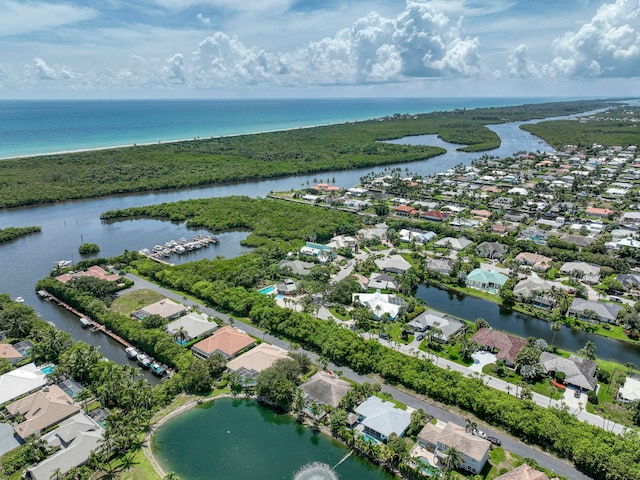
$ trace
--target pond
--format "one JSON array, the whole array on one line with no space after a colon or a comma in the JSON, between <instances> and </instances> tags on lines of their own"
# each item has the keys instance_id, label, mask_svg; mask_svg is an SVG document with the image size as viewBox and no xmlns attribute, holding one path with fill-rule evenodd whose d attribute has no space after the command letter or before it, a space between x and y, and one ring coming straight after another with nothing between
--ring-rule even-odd
<instances>
[{"instance_id":1,"label":"pond","mask_svg":"<svg viewBox=\"0 0 640 480\"><path fill-rule=\"evenodd\" d=\"M165 471L173 471L183 480L213 478L245 480L251 478L263 480L308 479L349 479L368 480L393 478L379 468L353 454L331 471L349 452L347 448L326 435L313 433L310 428L300 425L289 415L277 414L252 400L235 398L222 398L194 408L172 419L158 429L152 440L153 451Z\"/></svg>"}]
</instances>

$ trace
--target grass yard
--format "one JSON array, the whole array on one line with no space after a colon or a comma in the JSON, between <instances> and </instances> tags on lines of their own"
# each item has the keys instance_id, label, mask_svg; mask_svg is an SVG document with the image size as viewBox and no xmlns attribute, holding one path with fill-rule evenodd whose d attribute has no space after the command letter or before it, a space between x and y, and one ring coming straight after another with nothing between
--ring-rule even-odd
<instances>
[{"instance_id":1,"label":"grass yard","mask_svg":"<svg viewBox=\"0 0 640 480\"><path fill-rule=\"evenodd\" d=\"M161 300L165 297L159 293L151 290L144 289L140 289L122 295L115 299L112 304L111 309L116 312L128 315L132 312L146 306Z\"/></svg>"}]
</instances>

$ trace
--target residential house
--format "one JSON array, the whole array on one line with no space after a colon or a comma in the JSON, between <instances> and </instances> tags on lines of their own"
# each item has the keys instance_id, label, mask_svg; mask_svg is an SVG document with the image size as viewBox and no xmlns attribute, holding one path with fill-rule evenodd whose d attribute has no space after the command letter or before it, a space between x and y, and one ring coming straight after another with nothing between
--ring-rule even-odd
<instances>
[{"instance_id":1,"label":"residential house","mask_svg":"<svg viewBox=\"0 0 640 480\"><path fill-rule=\"evenodd\" d=\"M506 365L513 366L517 355L527 343L526 339L521 338L488 328L481 328L471 337L470 341L476 341L480 347L494 352L497 358L504 360Z\"/></svg>"},{"instance_id":2,"label":"residential house","mask_svg":"<svg viewBox=\"0 0 640 480\"><path fill-rule=\"evenodd\" d=\"M421 219L431 221L437 222L441 222L445 220L447 216L445 213L437 211L422 211L419 215Z\"/></svg>"},{"instance_id":3,"label":"residential house","mask_svg":"<svg viewBox=\"0 0 640 480\"><path fill-rule=\"evenodd\" d=\"M503 474L495 478L495 480L549 480L549 477L545 474L533 468L524 462L523 464L511 471Z\"/></svg>"},{"instance_id":4,"label":"residential house","mask_svg":"<svg viewBox=\"0 0 640 480\"><path fill-rule=\"evenodd\" d=\"M458 251L462 250L473 243L472 241L464 237L457 238L451 237L445 237L434 243L434 246L439 247L445 247L449 246L452 249Z\"/></svg>"},{"instance_id":5,"label":"residential house","mask_svg":"<svg viewBox=\"0 0 640 480\"><path fill-rule=\"evenodd\" d=\"M467 276L466 281L466 286L491 292L494 292L498 290L507 282L508 278L507 276L494 270L489 270L478 268L471 271Z\"/></svg>"},{"instance_id":6,"label":"residential house","mask_svg":"<svg viewBox=\"0 0 640 480\"><path fill-rule=\"evenodd\" d=\"M470 211L470 215L483 219L487 219L491 216L491 212L487 210L483 209L474 209Z\"/></svg>"},{"instance_id":7,"label":"residential house","mask_svg":"<svg viewBox=\"0 0 640 480\"><path fill-rule=\"evenodd\" d=\"M393 432L399 436L403 436L410 424L411 420L411 416L409 412L397 408L392 402L384 401L378 397L372 396L356 407L355 412L359 417L359 421L363 428L365 434L382 442L386 442Z\"/></svg>"},{"instance_id":8,"label":"residential house","mask_svg":"<svg viewBox=\"0 0 640 480\"><path fill-rule=\"evenodd\" d=\"M205 359L216 353L220 353L227 359L233 358L244 350L250 348L255 344L255 340L250 336L244 332L229 325L227 325L215 331L212 335L197 343L192 348L192 352L197 358Z\"/></svg>"},{"instance_id":9,"label":"residential house","mask_svg":"<svg viewBox=\"0 0 640 480\"><path fill-rule=\"evenodd\" d=\"M286 279L280 283L276 285L276 290L278 294L290 296L293 295L297 292L298 287L295 281L291 279Z\"/></svg>"},{"instance_id":10,"label":"residential house","mask_svg":"<svg viewBox=\"0 0 640 480\"><path fill-rule=\"evenodd\" d=\"M494 259L502 260L506 255L508 250L508 246L502 244L497 242L481 242L476 248L476 253L483 258Z\"/></svg>"},{"instance_id":11,"label":"residential house","mask_svg":"<svg viewBox=\"0 0 640 480\"><path fill-rule=\"evenodd\" d=\"M625 290L635 289L640 286L640 275L632 274L619 274L615 277L621 284Z\"/></svg>"},{"instance_id":12,"label":"residential house","mask_svg":"<svg viewBox=\"0 0 640 480\"><path fill-rule=\"evenodd\" d=\"M19 368L10 371L0 376L0 406L27 393L37 390L44 386L47 382L46 376L34 363L30 363Z\"/></svg>"},{"instance_id":13,"label":"residential house","mask_svg":"<svg viewBox=\"0 0 640 480\"><path fill-rule=\"evenodd\" d=\"M379 224L372 228L360 229L357 233L358 238L362 239L363 241L378 240L383 241L387 239L387 232L388 228L386 224Z\"/></svg>"},{"instance_id":14,"label":"residential house","mask_svg":"<svg viewBox=\"0 0 640 480\"><path fill-rule=\"evenodd\" d=\"M70 273L63 274L56 277L56 280L66 284L69 281L74 278L91 277L106 281L113 282L120 280L120 275L110 273L101 267L97 265L89 267L86 271Z\"/></svg>"},{"instance_id":15,"label":"residential house","mask_svg":"<svg viewBox=\"0 0 640 480\"><path fill-rule=\"evenodd\" d=\"M187 312L187 308L182 304L168 298L163 299L134 312L134 316L140 320L151 315L158 315L166 319L174 319L179 317Z\"/></svg>"},{"instance_id":16,"label":"residential house","mask_svg":"<svg viewBox=\"0 0 640 480\"><path fill-rule=\"evenodd\" d=\"M616 323L618 314L622 310L622 306L617 304L600 302L594 300L590 300L579 298L575 298L572 303L567 312L567 316L572 316L591 323L601 322L608 323Z\"/></svg>"},{"instance_id":17,"label":"residential house","mask_svg":"<svg viewBox=\"0 0 640 480\"><path fill-rule=\"evenodd\" d=\"M336 253L327 245L323 245L315 243L310 242L306 242L305 246L300 249L300 253L306 255L316 258L322 263L326 263L336 258Z\"/></svg>"},{"instance_id":18,"label":"residential house","mask_svg":"<svg viewBox=\"0 0 640 480\"><path fill-rule=\"evenodd\" d=\"M549 282L534 275L521 281L516 284L513 290L516 300L523 302L529 302L537 307L545 309L553 309L557 304L556 300L551 295L547 294L553 290L553 285Z\"/></svg>"},{"instance_id":19,"label":"residential house","mask_svg":"<svg viewBox=\"0 0 640 480\"><path fill-rule=\"evenodd\" d=\"M18 400L6 406L6 410L13 416L21 415L25 420L14 426L14 431L23 441L32 435L37 435L42 431L62 421L81 410L80 405L76 404L61 388L56 385L46 386L41 390Z\"/></svg>"},{"instance_id":20,"label":"residential house","mask_svg":"<svg viewBox=\"0 0 640 480\"><path fill-rule=\"evenodd\" d=\"M21 341L13 344L13 348L19 352L24 358L30 357L34 347L34 345L31 341L27 340L23 340Z\"/></svg>"},{"instance_id":21,"label":"residential house","mask_svg":"<svg viewBox=\"0 0 640 480\"><path fill-rule=\"evenodd\" d=\"M595 374L597 367L596 362L585 358L572 355L568 358L563 357L549 352L543 352L540 356L539 362L546 374L554 375L557 372L563 372L565 376L564 382L568 385L587 391L597 389L597 380Z\"/></svg>"},{"instance_id":22,"label":"residential house","mask_svg":"<svg viewBox=\"0 0 640 480\"><path fill-rule=\"evenodd\" d=\"M600 218L604 218L608 217L614 213L614 211L610 209L604 208L590 207L585 210L585 214L588 216L596 217Z\"/></svg>"},{"instance_id":23,"label":"residential house","mask_svg":"<svg viewBox=\"0 0 640 480\"><path fill-rule=\"evenodd\" d=\"M534 228L528 228L523 230L520 235L522 240L529 240L533 241L536 245L546 245L547 240L550 234L542 230Z\"/></svg>"},{"instance_id":24,"label":"residential house","mask_svg":"<svg viewBox=\"0 0 640 480\"><path fill-rule=\"evenodd\" d=\"M327 405L337 409L340 402L352 389L349 383L339 378L335 375L329 372L323 371L319 371L306 382L299 386L308 399L315 401L323 405Z\"/></svg>"},{"instance_id":25,"label":"residential house","mask_svg":"<svg viewBox=\"0 0 640 480\"><path fill-rule=\"evenodd\" d=\"M343 248L347 248L353 251L357 251L358 246L358 242L356 238L351 236L345 235L335 235L330 241L327 245L329 248L337 250Z\"/></svg>"},{"instance_id":26,"label":"residential house","mask_svg":"<svg viewBox=\"0 0 640 480\"><path fill-rule=\"evenodd\" d=\"M560 269L561 273L579 278L583 283L596 284L600 282L600 266L586 263L587 262L565 262Z\"/></svg>"},{"instance_id":27,"label":"residential house","mask_svg":"<svg viewBox=\"0 0 640 480\"><path fill-rule=\"evenodd\" d=\"M443 426L439 421L437 424L427 423L419 433L417 437L417 442L424 448L433 451L438 458L444 463L446 463L447 451L451 448L455 448L461 455L461 462L458 467L472 473L477 473L481 472L487 461L491 443L487 440L466 431L464 427L456 425L452 423L447 423Z\"/></svg>"},{"instance_id":28,"label":"residential house","mask_svg":"<svg viewBox=\"0 0 640 480\"><path fill-rule=\"evenodd\" d=\"M377 265L380 270L392 273L400 274L404 274L411 268L411 264L400 255L391 255L382 259L378 259L374 260L375 264Z\"/></svg>"},{"instance_id":29,"label":"residential house","mask_svg":"<svg viewBox=\"0 0 640 480\"><path fill-rule=\"evenodd\" d=\"M426 269L434 271L442 275L449 275L453 269L453 263L451 260L447 259L430 258L426 260L425 265Z\"/></svg>"},{"instance_id":30,"label":"residential house","mask_svg":"<svg viewBox=\"0 0 640 480\"><path fill-rule=\"evenodd\" d=\"M617 398L624 402L632 402L640 400L640 379L633 377L627 377L623 386L618 389L618 394Z\"/></svg>"},{"instance_id":31,"label":"residential house","mask_svg":"<svg viewBox=\"0 0 640 480\"><path fill-rule=\"evenodd\" d=\"M418 215L419 212L420 211L412 207L405 205L401 205L394 207L392 210L395 215L405 217L412 217Z\"/></svg>"},{"instance_id":32,"label":"residential house","mask_svg":"<svg viewBox=\"0 0 640 480\"><path fill-rule=\"evenodd\" d=\"M580 235L568 234L563 234L558 238L563 242L579 246L580 247L587 247L593 244L597 240L593 237Z\"/></svg>"},{"instance_id":33,"label":"residential house","mask_svg":"<svg viewBox=\"0 0 640 480\"><path fill-rule=\"evenodd\" d=\"M312 268L316 265L310 262L305 262L298 260L283 260L277 265L281 268L287 269L286 268L290 269L292 274L296 276L307 276Z\"/></svg>"},{"instance_id":34,"label":"residential house","mask_svg":"<svg viewBox=\"0 0 640 480\"><path fill-rule=\"evenodd\" d=\"M238 356L227 363L227 368L231 371L236 373L240 376L243 386L255 385L255 380L259 373L273 365L277 361L281 359L290 359L286 350L267 343L262 343L254 348Z\"/></svg>"},{"instance_id":35,"label":"residential house","mask_svg":"<svg viewBox=\"0 0 640 480\"><path fill-rule=\"evenodd\" d=\"M630 212L624 212L621 218L621 224L627 226L631 227L636 228L640 225L640 212L636 211Z\"/></svg>"},{"instance_id":36,"label":"residential house","mask_svg":"<svg viewBox=\"0 0 640 480\"><path fill-rule=\"evenodd\" d=\"M395 278L390 275L386 274L376 273L371 273L368 284L368 288L372 288L378 290L399 290L399 285Z\"/></svg>"},{"instance_id":37,"label":"residential house","mask_svg":"<svg viewBox=\"0 0 640 480\"><path fill-rule=\"evenodd\" d=\"M442 343L449 343L449 341L463 329L464 325L463 323L450 317L450 316L434 314L431 310L426 310L406 324L415 332L424 332L433 329L437 329L440 331L433 335L433 339Z\"/></svg>"},{"instance_id":38,"label":"residential house","mask_svg":"<svg viewBox=\"0 0 640 480\"><path fill-rule=\"evenodd\" d=\"M399 240L406 242L414 242L423 244L428 242L435 238L436 234L430 231L425 232L405 229L401 229L399 232Z\"/></svg>"},{"instance_id":39,"label":"residential house","mask_svg":"<svg viewBox=\"0 0 640 480\"><path fill-rule=\"evenodd\" d=\"M543 255L538 254L530 252L520 252L514 259L515 262L526 266L530 266L533 270L541 272L547 271L550 267L552 263L552 259Z\"/></svg>"},{"instance_id":40,"label":"residential house","mask_svg":"<svg viewBox=\"0 0 640 480\"><path fill-rule=\"evenodd\" d=\"M7 343L0 343L0 359L4 359L8 361L12 364L15 364L19 362L24 358L22 354L17 350L11 344Z\"/></svg>"},{"instance_id":41,"label":"residential house","mask_svg":"<svg viewBox=\"0 0 640 480\"><path fill-rule=\"evenodd\" d=\"M392 294L383 294L378 291L372 294L366 293L352 293L352 299L353 303L358 303L370 309L372 313L372 318L376 320L381 320L385 319L394 320L398 317L402 310L406 306L406 302L403 299Z\"/></svg>"},{"instance_id":42,"label":"residential house","mask_svg":"<svg viewBox=\"0 0 640 480\"><path fill-rule=\"evenodd\" d=\"M208 315L200 313L192 312L173 321L166 325L165 330L171 335L181 337L180 341L183 343L187 343L199 338L204 337L216 330L218 327L217 323L213 321L209 321Z\"/></svg>"},{"instance_id":43,"label":"residential house","mask_svg":"<svg viewBox=\"0 0 640 480\"><path fill-rule=\"evenodd\" d=\"M101 445L104 433L104 429L92 419L81 412L59 424L56 429L42 437L49 449L58 449L54 454L36 465L26 469L32 480L49 480L53 478L63 478L68 471L87 462L92 452Z\"/></svg>"}]
</instances>

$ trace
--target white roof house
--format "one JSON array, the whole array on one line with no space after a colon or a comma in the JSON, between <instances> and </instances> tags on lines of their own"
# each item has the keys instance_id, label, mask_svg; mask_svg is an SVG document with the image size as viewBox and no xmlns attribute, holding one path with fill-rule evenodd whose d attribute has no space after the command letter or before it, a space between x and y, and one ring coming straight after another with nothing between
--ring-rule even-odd
<instances>
[{"instance_id":1,"label":"white roof house","mask_svg":"<svg viewBox=\"0 0 640 480\"><path fill-rule=\"evenodd\" d=\"M404 300L392 294L383 294L378 291L372 294L366 293L356 293L352 294L352 301L355 303L359 303L371 310L373 318L377 320L382 320L387 314L391 320L397 318L405 304Z\"/></svg>"},{"instance_id":2,"label":"white roof house","mask_svg":"<svg viewBox=\"0 0 640 480\"><path fill-rule=\"evenodd\" d=\"M435 246L443 247L450 246L454 250L462 250L472 243L472 241L464 237L457 238L451 237L446 237L441 239L434 243Z\"/></svg>"},{"instance_id":3,"label":"white roof house","mask_svg":"<svg viewBox=\"0 0 640 480\"><path fill-rule=\"evenodd\" d=\"M217 329L218 327L217 322L209 321L208 316L209 315L193 312L179 318L176 320L167 324L166 329L167 332L173 335L177 333L182 329L186 336L185 336L184 341L190 341L197 338L203 337Z\"/></svg>"},{"instance_id":4,"label":"white roof house","mask_svg":"<svg viewBox=\"0 0 640 480\"><path fill-rule=\"evenodd\" d=\"M364 429L364 433L373 437L381 441L387 440L393 432L401 437L409 427L411 420L411 416L409 412L397 408L392 402L384 401L378 397L372 396L359 405L354 411L360 418L360 422Z\"/></svg>"},{"instance_id":5,"label":"white roof house","mask_svg":"<svg viewBox=\"0 0 640 480\"><path fill-rule=\"evenodd\" d=\"M383 271L386 271L394 273L403 274L411 268L411 264L400 255L391 255L383 259L377 259L373 262Z\"/></svg>"},{"instance_id":6,"label":"white roof house","mask_svg":"<svg viewBox=\"0 0 640 480\"><path fill-rule=\"evenodd\" d=\"M47 381L45 374L36 367L34 363L29 364L6 373L0 376L0 405L10 401L20 396L38 389L45 385Z\"/></svg>"},{"instance_id":7,"label":"white roof house","mask_svg":"<svg viewBox=\"0 0 640 480\"><path fill-rule=\"evenodd\" d=\"M91 452L98 448L103 439L104 429L92 419L82 413L78 413L60 424L55 430L42 437L50 448L54 447L59 449L55 454L36 465L28 469L33 480L49 480L59 474L61 479L71 468L84 464L89 459Z\"/></svg>"}]
</instances>

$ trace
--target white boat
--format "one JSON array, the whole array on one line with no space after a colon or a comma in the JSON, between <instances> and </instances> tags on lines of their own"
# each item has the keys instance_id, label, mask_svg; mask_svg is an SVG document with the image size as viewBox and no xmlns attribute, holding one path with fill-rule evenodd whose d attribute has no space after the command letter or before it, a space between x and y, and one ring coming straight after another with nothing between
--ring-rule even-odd
<instances>
[{"instance_id":1,"label":"white boat","mask_svg":"<svg viewBox=\"0 0 640 480\"><path fill-rule=\"evenodd\" d=\"M138 351L133 347L127 347L125 350L127 357L131 359L136 359L138 355Z\"/></svg>"},{"instance_id":2,"label":"white boat","mask_svg":"<svg viewBox=\"0 0 640 480\"><path fill-rule=\"evenodd\" d=\"M73 261L69 260L60 260L54 264L54 268L63 268L71 265Z\"/></svg>"},{"instance_id":3,"label":"white boat","mask_svg":"<svg viewBox=\"0 0 640 480\"><path fill-rule=\"evenodd\" d=\"M25 301L23 297L19 296L17 297L16 297L14 301L18 303L24 303L24 301Z\"/></svg>"},{"instance_id":4,"label":"white boat","mask_svg":"<svg viewBox=\"0 0 640 480\"><path fill-rule=\"evenodd\" d=\"M140 352L137 356L137 360L141 367L147 369L145 368L149 368L152 362L150 358L146 355Z\"/></svg>"},{"instance_id":5,"label":"white boat","mask_svg":"<svg viewBox=\"0 0 640 480\"><path fill-rule=\"evenodd\" d=\"M88 327L92 324L91 320L85 317L81 317L80 320L80 322L83 328L87 328Z\"/></svg>"}]
</instances>

